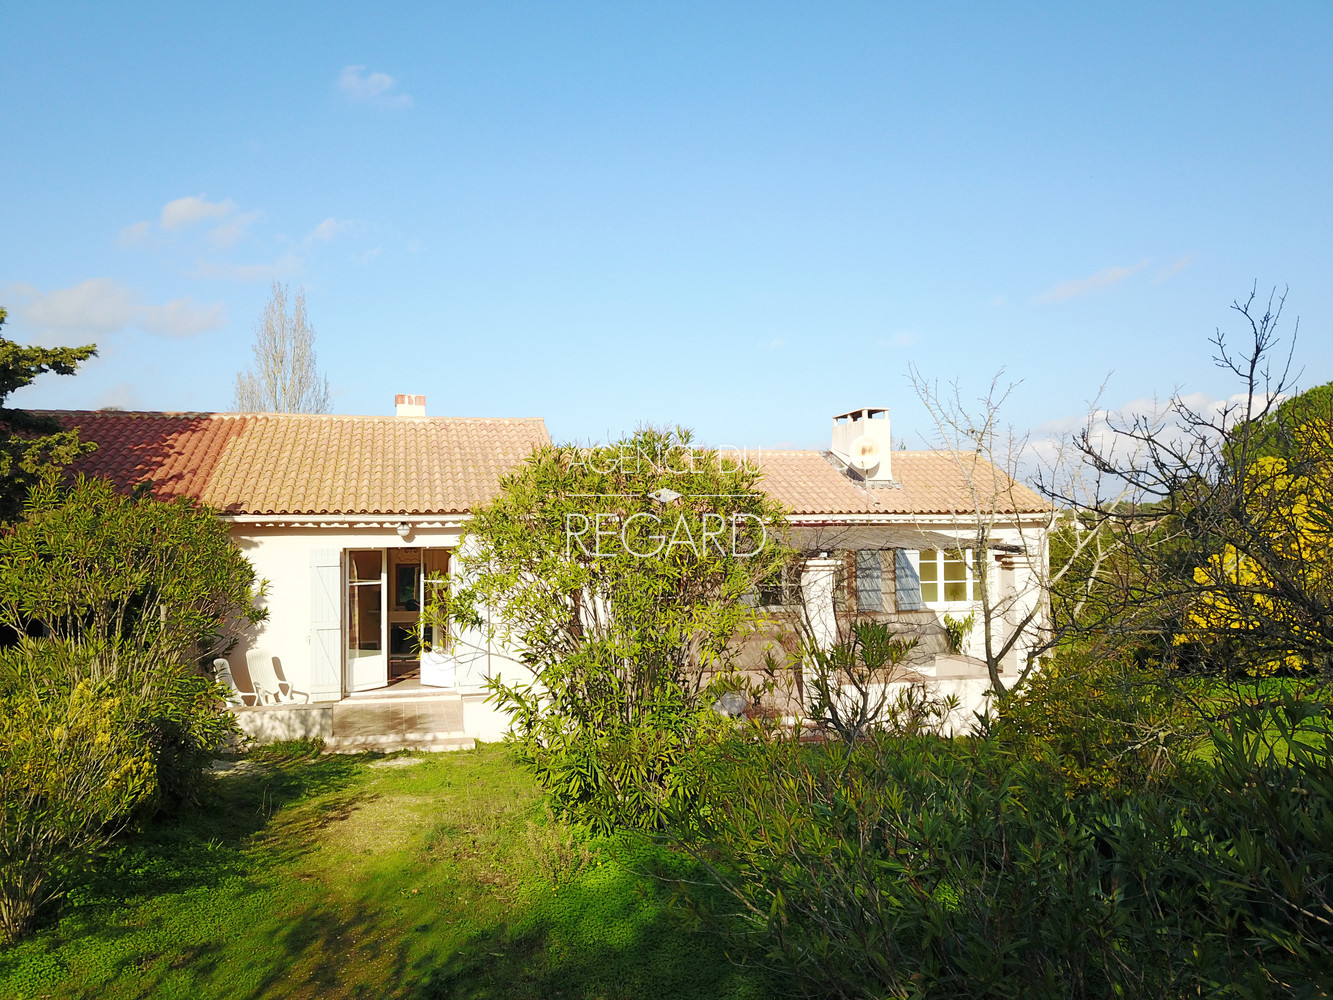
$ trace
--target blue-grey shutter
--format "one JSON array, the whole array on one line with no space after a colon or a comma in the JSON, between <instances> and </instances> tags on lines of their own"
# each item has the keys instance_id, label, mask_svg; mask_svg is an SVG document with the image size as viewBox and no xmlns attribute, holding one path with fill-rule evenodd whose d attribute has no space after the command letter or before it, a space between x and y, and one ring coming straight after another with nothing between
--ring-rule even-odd
<instances>
[{"instance_id":1,"label":"blue-grey shutter","mask_svg":"<svg viewBox=\"0 0 1333 1000\"><path fill-rule=\"evenodd\" d=\"M882 568L880 560L880 553L876 550L857 550L855 554L856 558L857 611L868 612L876 612L883 611L882 580Z\"/></svg>"},{"instance_id":2,"label":"blue-grey shutter","mask_svg":"<svg viewBox=\"0 0 1333 1000\"><path fill-rule=\"evenodd\" d=\"M896 549L895 554L895 566L897 593L897 610L902 611L924 609L919 575L910 558L908 550Z\"/></svg>"}]
</instances>

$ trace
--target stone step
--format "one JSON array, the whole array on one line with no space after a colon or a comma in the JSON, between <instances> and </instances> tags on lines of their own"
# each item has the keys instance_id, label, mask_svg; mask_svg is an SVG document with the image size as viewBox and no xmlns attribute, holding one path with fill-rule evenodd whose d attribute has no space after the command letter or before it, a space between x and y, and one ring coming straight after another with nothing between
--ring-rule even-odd
<instances>
[{"instance_id":1,"label":"stone step","mask_svg":"<svg viewBox=\"0 0 1333 1000\"><path fill-rule=\"evenodd\" d=\"M459 733L439 734L415 733L389 736L371 737L354 736L340 738L336 737L325 739L324 752L344 754L371 752L387 753L402 750L429 752L442 752L475 749L475 739Z\"/></svg>"},{"instance_id":2,"label":"stone step","mask_svg":"<svg viewBox=\"0 0 1333 1000\"><path fill-rule=\"evenodd\" d=\"M358 743L383 739L433 739L437 733L446 736L462 735L464 730L463 705L461 698L454 696L416 699L373 700L357 701L345 700L332 707L331 734L336 741L354 741Z\"/></svg>"}]
</instances>

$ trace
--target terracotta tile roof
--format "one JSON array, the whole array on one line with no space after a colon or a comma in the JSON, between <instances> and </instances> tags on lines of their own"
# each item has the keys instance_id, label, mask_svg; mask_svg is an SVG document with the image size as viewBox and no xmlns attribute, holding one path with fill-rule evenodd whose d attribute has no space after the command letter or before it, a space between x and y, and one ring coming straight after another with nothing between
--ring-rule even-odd
<instances>
[{"instance_id":1,"label":"terracotta tile roof","mask_svg":"<svg viewBox=\"0 0 1333 1000\"><path fill-rule=\"evenodd\" d=\"M987 462L969 454L959 458L947 451L893 451L892 456L892 475L902 488L876 486L869 489L855 482L836 467L830 454L816 451L763 452L758 459L765 475L760 486L798 515L875 514L974 514L977 508L968 480L975 484L984 504L994 503L994 513L1035 512L1049 510L1049 505L1031 490L1013 480Z\"/></svg>"},{"instance_id":2,"label":"terracotta tile roof","mask_svg":"<svg viewBox=\"0 0 1333 1000\"><path fill-rule=\"evenodd\" d=\"M542 419L502 419L100 411L51 411L67 426L79 426L82 439L97 442L98 449L75 464L74 471L107 477L126 488L145 479L154 481L159 496L189 495L227 514L437 514L467 512L495 497L500 477L518 465L534 447L551 441Z\"/></svg>"}]
</instances>

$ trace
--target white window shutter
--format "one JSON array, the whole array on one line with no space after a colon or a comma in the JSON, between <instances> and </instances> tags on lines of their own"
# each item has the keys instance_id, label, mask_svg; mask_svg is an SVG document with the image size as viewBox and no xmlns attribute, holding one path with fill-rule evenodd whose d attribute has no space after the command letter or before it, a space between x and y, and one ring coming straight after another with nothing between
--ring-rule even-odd
<instances>
[{"instance_id":1,"label":"white window shutter","mask_svg":"<svg viewBox=\"0 0 1333 1000\"><path fill-rule=\"evenodd\" d=\"M311 670L311 695L326 694L341 695L342 691L342 553L338 550L313 550L310 554L311 577L310 632Z\"/></svg>"}]
</instances>

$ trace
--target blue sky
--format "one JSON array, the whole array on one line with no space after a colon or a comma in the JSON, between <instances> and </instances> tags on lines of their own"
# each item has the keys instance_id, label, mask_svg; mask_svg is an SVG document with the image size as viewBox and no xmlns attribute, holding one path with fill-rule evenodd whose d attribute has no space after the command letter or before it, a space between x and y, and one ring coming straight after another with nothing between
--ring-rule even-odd
<instances>
[{"instance_id":1,"label":"blue sky","mask_svg":"<svg viewBox=\"0 0 1333 1000\"><path fill-rule=\"evenodd\" d=\"M98 342L102 355L74 378L49 377L11 401L29 406L226 410L273 277L304 288L337 413L390 413L395 392L426 393L432 415L543 416L557 439L603 438L646 421L690 424L714 444L825 447L830 415L859 405L889 405L897 432L915 446L927 426L904 375L909 365L978 393L1000 366L1021 383L1007 414L1020 429L1074 417L1110 372L1108 404L1181 390L1218 398L1236 389L1210 362L1209 334L1236 327L1226 307L1252 287L1289 286L1288 316L1300 316L1305 386L1333 379L1333 64L1333 4L557 3L524 4L10 5L0 19L6 47L0 70L0 303L9 309L8 337L40 343Z\"/></svg>"}]
</instances>

